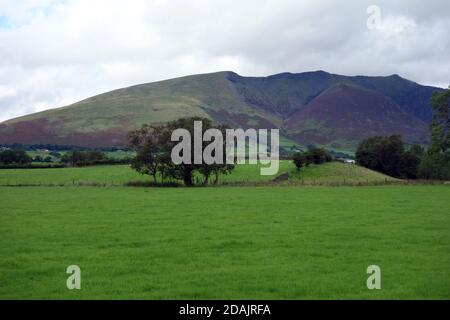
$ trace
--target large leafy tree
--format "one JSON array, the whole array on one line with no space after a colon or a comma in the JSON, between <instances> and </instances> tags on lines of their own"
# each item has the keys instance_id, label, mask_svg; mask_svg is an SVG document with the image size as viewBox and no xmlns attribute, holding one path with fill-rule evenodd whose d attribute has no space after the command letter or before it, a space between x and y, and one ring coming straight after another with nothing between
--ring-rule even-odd
<instances>
[{"instance_id":1,"label":"large leafy tree","mask_svg":"<svg viewBox=\"0 0 450 320\"><path fill-rule=\"evenodd\" d=\"M442 92L435 92L431 98L430 103L433 112L433 116L431 126L430 124L431 134L430 153L438 153L445 152L449 151L450 147L450 86L449 89Z\"/></svg>"},{"instance_id":2,"label":"large leafy tree","mask_svg":"<svg viewBox=\"0 0 450 320\"><path fill-rule=\"evenodd\" d=\"M194 121L202 121L202 134L207 130L214 127L210 119L198 117L193 117L189 118L183 118L158 126L143 125L140 129L129 132L129 146L136 152L136 156L132 161L132 167L142 174L146 174L151 175L156 183L158 174L161 176L162 181L167 178L171 178L183 181L185 185L190 186L194 184L194 174L197 172L203 176L202 183L207 184L211 176L215 177L214 183L217 183L220 174L227 174L234 169L234 165L225 163L221 164L200 164L188 163L174 164L171 158L171 152L173 148L178 142L171 141L172 132L177 129L186 129L194 138ZM191 142L191 159L194 159L194 140L192 137ZM222 125L217 128L223 132L226 130L227 126ZM225 142L223 145L223 154L225 160L226 154ZM203 146L202 150L210 142L202 142Z\"/></svg>"},{"instance_id":3,"label":"large leafy tree","mask_svg":"<svg viewBox=\"0 0 450 320\"><path fill-rule=\"evenodd\" d=\"M419 178L429 179L446 180L450 179L450 88L442 92L435 92L431 98L430 103L433 113L432 121L430 125L431 137L430 145L427 152L422 158L419 168Z\"/></svg>"},{"instance_id":4,"label":"large leafy tree","mask_svg":"<svg viewBox=\"0 0 450 320\"><path fill-rule=\"evenodd\" d=\"M161 135L162 131L164 128L160 126L154 126L144 125L139 129L129 132L129 145L136 151L136 155L131 162L131 167L140 173L152 176L155 183L157 180L157 174L161 169L162 163L161 152L162 154Z\"/></svg>"},{"instance_id":5,"label":"large leafy tree","mask_svg":"<svg viewBox=\"0 0 450 320\"><path fill-rule=\"evenodd\" d=\"M402 140L399 135L386 136L388 137L377 136L366 139L360 142L356 151L356 160L359 165L387 174L394 177L403 178L410 178L412 179L417 177L417 170L420 160L418 154L418 147L415 147L411 150L406 151Z\"/></svg>"}]
</instances>

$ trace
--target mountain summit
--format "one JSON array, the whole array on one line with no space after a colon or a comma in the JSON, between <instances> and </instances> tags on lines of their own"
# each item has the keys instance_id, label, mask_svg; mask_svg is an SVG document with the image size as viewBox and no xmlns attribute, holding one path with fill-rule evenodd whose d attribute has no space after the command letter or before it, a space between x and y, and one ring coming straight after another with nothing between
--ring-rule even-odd
<instances>
[{"instance_id":1,"label":"mountain summit","mask_svg":"<svg viewBox=\"0 0 450 320\"><path fill-rule=\"evenodd\" d=\"M428 138L428 124L431 119L429 100L433 92L443 89L420 85L395 75L385 77L343 76L320 71L300 73L283 73L265 77L244 77L232 72L224 72L195 75L133 86L101 94L61 108L49 110L6 121L0 124L0 144L18 143L31 144L58 144L94 147L101 146L121 146L125 144L127 131L146 123L160 123L188 116L204 116L221 123L227 123L232 127L279 128L282 135L301 144L320 144L336 149L353 149L361 139L374 135L401 134L408 143L426 143Z\"/></svg>"}]
</instances>

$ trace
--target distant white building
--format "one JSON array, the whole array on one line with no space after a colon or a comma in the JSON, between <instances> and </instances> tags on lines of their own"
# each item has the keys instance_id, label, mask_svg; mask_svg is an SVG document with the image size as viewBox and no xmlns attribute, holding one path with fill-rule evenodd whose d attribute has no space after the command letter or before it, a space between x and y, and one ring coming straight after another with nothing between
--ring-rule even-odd
<instances>
[{"instance_id":1,"label":"distant white building","mask_svg":"<svg viewBox=\"0 0 450 320\"><path fill-rule=\"evenodd\" d=\"M356 161L352 159L344 158L336 158L336 162L337 161L344 163L352 164L356 164Z\"/></svg>"},{"instance_id":2,"label":"distant white building","mask_svg":"<svg viewBox=\"0 0 450 320\"><path fill-rule=\"evenodd\" d=\"M356 164L356 161L352 159L344 159L344 163L352 164Z\"/></svg>"}]
</instances>

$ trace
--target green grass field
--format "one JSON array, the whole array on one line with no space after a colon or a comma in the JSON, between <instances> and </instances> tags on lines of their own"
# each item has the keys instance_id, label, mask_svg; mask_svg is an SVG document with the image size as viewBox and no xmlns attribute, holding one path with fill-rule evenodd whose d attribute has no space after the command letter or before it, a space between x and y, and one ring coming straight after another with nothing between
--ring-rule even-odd
<instances>
[{"instance_id":1,"label":"green grass field","mask_svg":"<svg viewBox=\"0 0 450 320\"><path fill-rule=\"evenodd\" d=\"M113 166L100 166L77 168L45 169L16 169L0 170L0 186L35 185L62 185L69 186L79 184L103 184L107 186L120 186L131 181L151 181L150 176L143 176L132 170L126 165L117 165ZM289 161L280 161L279 175L288 172L291 174L290 182L298 182L302 179L307 182L315 182L319 183L334 182L344 182L344 178L347 183L362 181L363 182L372 182L390 180L395 180L383 174L357 166L337 162L327 163L318 166L313 164L297 173L294 165ZM275 176L260 176L260 167L256 165L237 165L235 170L229 175L221 175L219 182L229 184L238 183L262 183L273 180Z\"/></svg>"},{"instance_id":2,"label":"green grass field","mask_svg":"<svg viewBox=\"0 0 450 320\"><path fill-rule=\"evenodd\" d=\"M450 298L450 186L386 186L382 187L318 187L314 188L282 187L161 188L26 187L0 187L0 298L65 299L105 298L120 299L305 299L318 298L383 299ZM368 290L366 286L366 267L373 264L381 266L382 290ZM70 291L66 287L66 267L73 264L80 266L82 289Z\"/></svg>"},{"instance_id":3,"label":"green grass field","mask_svg":"<svg viewBox=\"0 0 450 320\"><path fill-rule=\"evenodd\" d=\"M0 170L0 185L49 185L54 184L71 185L75 183L100 183L117 185L130 181L143 181L150 180L150 176L143 176L134 171L127 165L117 165L113 166L97 166L77 168L43 169L10 169Z\"/></svg>"},{"instance_id":4,"label":"green grass field","mask_svg":"<svg viewBox=\"0 0 450 320\"><path fill-rule=\"evenodd\" d=\"M298 180L302 179L309 182L314 181L317 183L345 182L351 183L360 182L372 182L395 181L399 180L357 165L345 164L338 162L329 162L321 165L311 165L305 168L303 168L298 172L295 170L290 171L291 175L291 180Z\"/></svg>"}]
</instances>

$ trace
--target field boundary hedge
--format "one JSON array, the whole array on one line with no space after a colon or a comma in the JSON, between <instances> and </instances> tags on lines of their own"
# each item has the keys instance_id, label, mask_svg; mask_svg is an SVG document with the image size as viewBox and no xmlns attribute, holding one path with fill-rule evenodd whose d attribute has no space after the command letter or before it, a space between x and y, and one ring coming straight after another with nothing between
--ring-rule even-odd
<instances>
[{"instance_id":1,"label":"field boundary hedge","mask_svg":"<svg viewBox=\"0 0 450 320\"><path fill-rule=\"evenodd\" d=\"M67 166L63 164L38 164L40 165L34 164L27 164L23 165L17 164L10 164L8 165L0 165L0 169L49 169L66 168Z\"/></svg>"}]
</instances>

